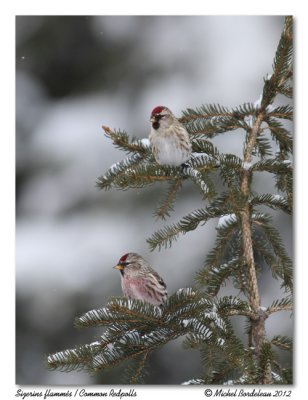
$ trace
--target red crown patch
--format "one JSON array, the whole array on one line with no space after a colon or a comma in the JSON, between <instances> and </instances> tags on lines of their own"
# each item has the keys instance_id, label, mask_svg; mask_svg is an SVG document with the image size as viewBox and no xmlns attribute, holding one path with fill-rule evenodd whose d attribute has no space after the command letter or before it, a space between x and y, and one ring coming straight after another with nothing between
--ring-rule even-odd
<instances>
[{"instance_id":1,"label":"red crown patch","mask_svg":"<svg viewBox=\"0 0 308 400\"><path fill-rule=\"evenodd\" d=\"M152 115L161 113L164 109L166 107L162 106L158 106L156 107L152 110L151 116Z\"/></svg>"}]
</instances>

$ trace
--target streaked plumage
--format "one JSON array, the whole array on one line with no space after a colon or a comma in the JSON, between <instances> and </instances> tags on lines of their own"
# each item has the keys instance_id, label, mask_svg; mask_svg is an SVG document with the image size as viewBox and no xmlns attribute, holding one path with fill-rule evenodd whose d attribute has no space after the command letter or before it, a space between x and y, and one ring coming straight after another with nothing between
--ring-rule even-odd
<instances>
[{"instance_id":1,"label":"streaked plumage","mask_svg":"<svg viewBox=\"0 0 308 400\"><path fill-rule=\"evenodd\" d=\"M188 132L183 125L179 122L170 109L164 106L157 106L152 111L150 120L152 126L149 138L153 154L157 163L161 165L180 166L190 159L192 149Z\"/></svg>"},{"instance_id":2,"label":"streaked plumage","mask_svg":"<svg viewBox=\"0 0 308 400\"><path fill-rule=\"evenodd\" d=\"M154 305L162 305L167 298L167 294L166 285L163 280L153 268L149 264L149 263L136 253L127 253L121 257L118 263L114 268L120 270L121 274L121 285L124 296L133 299L143 300Z\"/></svg>"}]
</instances>

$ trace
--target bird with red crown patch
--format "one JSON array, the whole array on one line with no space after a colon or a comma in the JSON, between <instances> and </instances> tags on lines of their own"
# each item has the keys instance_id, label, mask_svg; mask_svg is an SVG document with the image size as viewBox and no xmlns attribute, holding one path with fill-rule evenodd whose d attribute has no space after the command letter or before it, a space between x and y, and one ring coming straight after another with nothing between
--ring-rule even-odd
<instances>
[{"instance_id":1,"label":"bird with red crown patch","mask_svg":"<svg viewBox=\"0 0 308 400\"><path fill-rule=\"evenodd\" d=\"M150 121L152 125L150 134L149 135L149 139L154 157L157 163L161 165L180 166L190 159L192 148L188 132L182 124L178 120L171 111L170 109L164 106L157 106L152 111Z\"/></svg>"},{"instance_id":2,"label":"bird with red crown patch","mask_svg":"<svg viewBox=\"0 0 308 400\"><path fill-rule=\"evenodd\" d=\"M167 294L166 285L163 280L158 274L143 257L136 253L131 252L124 255L120 258L117 264L114 268L119 270L121 274L121 284L123 293L125 297L133 299L139 299L158 306L162 305L167 300Z\"/></svg>"}]
</instances>

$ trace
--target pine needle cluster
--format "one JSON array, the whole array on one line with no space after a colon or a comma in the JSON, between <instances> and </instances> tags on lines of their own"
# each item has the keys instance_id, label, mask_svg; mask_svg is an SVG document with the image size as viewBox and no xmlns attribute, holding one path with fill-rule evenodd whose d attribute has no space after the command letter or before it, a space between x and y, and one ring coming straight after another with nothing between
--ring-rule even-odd
<instances>
[{"instance_id":1,"label":"pine needle cluster","mask_svg":"<svg viewBox=\"0 0 308 400\"><path fill-rule=\"evenodd\" d=\"M123 190L168 182L168 189L154 212L157 218L166 220L174 210L176 201L186 180L191 180L200 192L205 204L203 208L191 211L177 222L155 232L147 241L151 250L160 250L169 246L180 236L196 229L210 220L219 218L216 241L213 248L205 257L205 262L196 275L196 288L181 289L170 296L162 308L136 300L121 298L112 298L104 308L90 311L75 320L75 325L79 327L102 327L103 332L98 341L49 355L46 359L48 368L64 371L78 370L103 371L122 363L128 363L124 382L141 383L150 367L149 360L151 353L168 342L182 336L185 349L199 349L204 367L198 377L191 377L187 384L292 384L291 369L285 368L279 359L277 350L292 351L292 339L278 334L270 339L266 333L265 322L273 313L292 310L293 275L292 261L288 255L279 231L274 225L269 209L288 214L292 213L293 168L292 163L292 134L286 127L285 121L292 121L293 113L291 105L276 105L281 97L292 98L292 58L293 52L292 29L292 17L286 17L284 26L274 59L272 73L265 78L261 98L257 103L246 103L234 108L213 104L185 110L180 120L186 127L192 140L193 154L186 168L159 166L155 161L147 141L130 137L125 131L115 131L103 126L106 135L115 146L126 153L126 158L112 167L96 181L99 188L107 190L114 188ZM273 279L278 280L286 296L265 307L261 307L259 280L265 264L271 272ZM242 158L233 154L221 153L210 140L220 134L225 134L239 129L245 132ZM275 183L276 193L257 193L251 188L255 174L261 176L269 173ZM246 341L236 335L232 323L234 316L246 318ZM219 296L220 290L229 281L238 291L238 296Z\"/></svg>"}]
</instances>

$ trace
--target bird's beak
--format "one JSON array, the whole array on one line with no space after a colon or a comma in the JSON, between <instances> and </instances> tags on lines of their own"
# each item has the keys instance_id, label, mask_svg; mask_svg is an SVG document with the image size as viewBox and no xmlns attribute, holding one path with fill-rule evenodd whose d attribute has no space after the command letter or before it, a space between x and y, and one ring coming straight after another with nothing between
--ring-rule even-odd
<instances>
[{"instance_id":1,"label":"bird's beak","mask_svg":"<svg viewBox=\"0 0 308 400\"><path fill-rule=\"evenodd\" d=\"M152 123L156 121L156 120L154 116L153 115L150 119L151 124Z\"/></svg>"},{"instance_id":2,"label":"bird's beak","mask_svg":"<svg viewBox=\"0 0 308 400\"><path fill-rule=\"evenodd\" d=\"M119 264L115 266L112 268L119 270L123 270L124 268L124 266Z\"/></svg>"}]
</instances>

